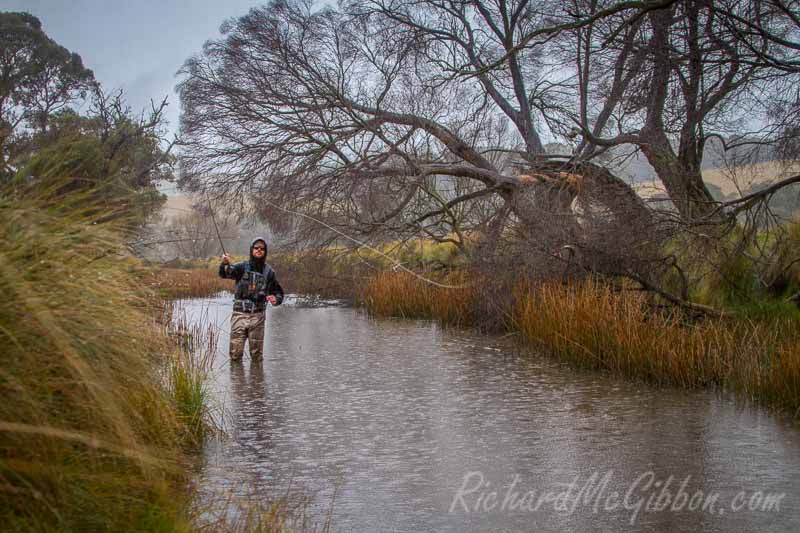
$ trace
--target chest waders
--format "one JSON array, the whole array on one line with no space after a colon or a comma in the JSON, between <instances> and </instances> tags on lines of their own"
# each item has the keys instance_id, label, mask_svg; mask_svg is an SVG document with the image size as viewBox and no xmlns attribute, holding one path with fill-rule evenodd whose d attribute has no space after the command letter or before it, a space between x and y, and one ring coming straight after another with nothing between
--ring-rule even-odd
<instances>
[{"instance_id":1,"label":"chest waders","mask_svg":"<svg viewBox=\"0 0 800 533\"><path fill-rule=\"evenodd\" d=\"M246 341L249 345L251 359L258 360L262 359L265 319L265 314L267 291L267 278L260 272L253 270L249 262L245 268L245 272L237 283L236 288L233 312L231 320L230 347L229 354L232 361L242 360Z\"/></svg>"}]
</instances>

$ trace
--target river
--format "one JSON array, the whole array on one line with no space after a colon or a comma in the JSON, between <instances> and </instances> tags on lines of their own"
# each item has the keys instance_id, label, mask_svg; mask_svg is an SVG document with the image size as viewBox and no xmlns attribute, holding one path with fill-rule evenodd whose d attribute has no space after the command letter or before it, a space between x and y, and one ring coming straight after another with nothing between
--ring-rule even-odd
<instances>
[{"instance_id":1,"label":"river","mask_svg":"<svg viewBox=\"0 0 800 533\"><path fill-rule=\"evenodd\" d=\"M264 363L228 363L227 352L231 296L225 293L215 298L183 301L178 308L193 322L211 324L219 328L219 346L212 373L211 391L227 436L208 440L197 482L209 498L277 494L294 487L315 497L307 512L319 522L329 513L333 531L590 531L800 531L800 427L789 418L712 392L657 388L593 372L580 371L543 356L519 350L511 338L488 337L419 320L370 318L357 309L333 306L305 307L292 300L268 311Z\"/></svg>"}]
</instances>

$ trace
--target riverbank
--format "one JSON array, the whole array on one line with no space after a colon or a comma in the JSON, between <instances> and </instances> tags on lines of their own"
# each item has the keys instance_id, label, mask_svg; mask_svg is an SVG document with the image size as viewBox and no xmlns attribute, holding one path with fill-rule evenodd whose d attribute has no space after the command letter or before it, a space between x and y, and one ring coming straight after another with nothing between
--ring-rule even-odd
<instances>
[{"instance_id":1,"label":"riverbank","mask_svg":"<svg viewBox=\"0 0 800 533\"><path fill-rule=\"evenodd\" d=\"M215 346L205 332L173 320L172 306L148 286L154 272L127 254L124 247L125 221L84 198L16 197L10 193L0 197L0 355L2 359L0 421L0 520L6 530L67 531L243 531L291 527L295 512L278 500L235 512L236 521L212 520L190 484L191 473L210 424L206 368Z\"/></svg>"},{"instance_id":2,"label":"riverbank","mask_svg":"<svg viewBox=\"0 0 800 533\"><path fill-rule=\"evenodd\" d=\"M0 281L0 350L3 360L0 448L0 474L3 480L1 521L12 530L117 530L190 529L188 518L180 510L188 504L189 493L176 489L188 464L183 448L193 438L175 398L180 394L171 378L181 354L157 318L157 302L138 287L133 262L119 258L120 239L113 226L95 223L106 214L88 209L64 209L36 202L16 203L4 197L0 211L2 238Z\"/></svg>"},{"instance_id":3,"label":"riverbank","mask_svg":"<svg viewBox=\"0 0 800 533\"><path fill-rule=\"evenodd\" d=\"M204 297L231 289L231 281L220 278L216 267L209 267L201 265L196 268L185 268L155 267L150 269L145 279L149 287L158 292L162 297L170 299L178 299Z\"/></svg>"}]
</instances>

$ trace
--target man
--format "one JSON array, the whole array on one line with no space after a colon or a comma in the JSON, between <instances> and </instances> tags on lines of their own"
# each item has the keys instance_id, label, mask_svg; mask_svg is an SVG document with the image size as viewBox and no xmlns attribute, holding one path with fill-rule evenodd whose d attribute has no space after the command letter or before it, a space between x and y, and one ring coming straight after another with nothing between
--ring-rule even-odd
<instances>
[{"instance_id":1,"label":"man","mask_svg":"<svg viewBox=\"0 0 800 533\"><path fill-rule=\"evenodd\" d=\"M220 277L236 280L235 298L231 322L229 353L231 361L239 361L243 357L245 341L249 341L250 356L253 361L262 360L265 323L265 312L267 301L274 306L280 305L284 297L283 291L271 267L266 263L267 245L264 238L256 238L250 245L250 257L248 261L232 264L227 253L223 254L219 272Z\"/></svg>"}]
</instances>

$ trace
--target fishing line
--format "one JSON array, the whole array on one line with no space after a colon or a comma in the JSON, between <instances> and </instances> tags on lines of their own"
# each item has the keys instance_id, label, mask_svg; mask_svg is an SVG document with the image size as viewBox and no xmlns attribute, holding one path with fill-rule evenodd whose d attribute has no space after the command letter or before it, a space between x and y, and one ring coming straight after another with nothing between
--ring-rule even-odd
<instances>
[{"instance_id":1,"label":"fishing line","mask_svg":"<svg viewBox=\"0 0 800 533\"><path fill-rule=\"evenodd\" d=\"M400 269L412 275L423 282L442 288L449 289L460 289L468 287L466 284L458 285L454 285L444 284L423 276L399 263L383 252L347 234L312 216L285 208L268 200L260 200L263 202L275 208L292 215L303 217L323 226L328 229L349 240L389 260L393 265L393 271Z\"/></svg>"}]
</instances>

